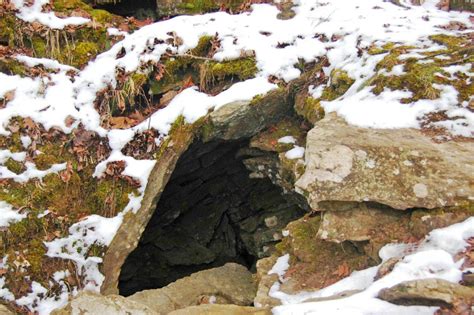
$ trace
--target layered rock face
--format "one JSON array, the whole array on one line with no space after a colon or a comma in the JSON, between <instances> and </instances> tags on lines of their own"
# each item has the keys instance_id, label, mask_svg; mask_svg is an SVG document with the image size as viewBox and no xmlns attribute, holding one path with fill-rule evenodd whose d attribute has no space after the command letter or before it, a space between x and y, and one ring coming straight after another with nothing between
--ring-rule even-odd
<instances>
[{"instance_id":1,"label":"layered rock face","mask_svg":"<svg viewBox=\"0 0 474 315\"><path fill-rule=\"evenodd\" d=\"M415 207L430 208L454 205L473 196L474 168L472 157L474 146L472 142L452 142L436 143L429 137L414 129L376 129L360 128L348 124L341 118L331 115L317 124L308 134L306 156L306 169L304 174L296 183L296 188L306 195L313 209L322 209L321 201L331 200L365 202L372 201L402 210Z\"/></svg>"},{"instance_id":2,"label":"layered rock face","mask_svg":"<svg viewBox=\"0 0 474 315\"><path fill-rule=\"evenodd\" d=\"M474 182L472 157L474 152L474 147L471 141L437 142L427 135L416 129L376 129L360 128L346 123L342 118L330 113L322 120L317 122L307 135L303 170L292 167L299 162L288 165L284 163L280 153L280 163L275 164L281 174L292 172L293 176L286 176L286 187L292 187L306 197L313 213L291 223L286 227L288 236L277 246L279 253L257 263L259 287L255 301L256 305L267 306L279 305L280 301L269 296L270 287L280 279L274 274L267 274L279 255L290 253L290 267L285 280L280 283L280 290L292 294L301 290L322 289L353 272L380 263L379 250L386 244L395 242L404 243L416 243L432 230L463 221L474 214L474 207L472 202ZM379 270L381 275L388 273L401 258L386 262ZM433 291L442 290L446 286L432 282L423 287ZM407 299L414 305L420 305L415 296ZM401 287L389 292L406 292ZM424 305L439 305L428 301ZM271 172L262 172L267 176L271 177Z\"/></svg>"},{"instance_id":3,"label":"layered rock face","mask_svg":"<svg viewBox=\"0 0 474 315\"><path fill-rule=\"evenodd\" d=\"M215 141L207 143L195 142L180 159L173 174L158 203L155 212L142 236L139 246L128 258L122 269L120 280L120 292L126 295L144 289L161 287L180 278L199 270L221 265L229 261L238 262L251 268L257 259L270 255L274 250L274 245L283 238L281 232L288 223L303 215L304 211L296 204L282 194L282 190L267 179L251 179L243 163L245 159L260 153L248 148L248 140L227 142Z\"/></svg>"}]
</instances>

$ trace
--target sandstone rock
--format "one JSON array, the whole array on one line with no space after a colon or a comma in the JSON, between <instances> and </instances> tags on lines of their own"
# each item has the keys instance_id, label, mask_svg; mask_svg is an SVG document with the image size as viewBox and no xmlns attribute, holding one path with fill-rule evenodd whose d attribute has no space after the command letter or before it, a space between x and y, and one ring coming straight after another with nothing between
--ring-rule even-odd
<instances>
[{"instance_id":1,"label":"sandstone rock","mask_svg":"<svg viewBox=\"0 0 474 315\"><path fill-rule=\"evenodd\" d=\"M398 211L392 210L371 208L364 204L360 204L355 208L351 210L341 211L328 211L324 212L320 228L318 232L318 237L330 241L339 243L346 240L355 241L365 241L369 240L376 234L374 230L378 230L382 228L386 231L390 225L400 225L404 227L408 225L409 216L404 215Z\"/></svg>"},{"instance_id":2,"label":"sandstone rock","mask_svg":"<svg viewBox=\"0 0 474 315\"><path fill-rule=\"evenodd\" d=\"M325 240L338 243L345 241L359 242L368 256L377 261L379 260L378 253L381 247L390 242L411 242L419 240L434 229L445 227L463 221L474 214L474 206L471 202L461 206L457 206L427 210L414 209L416 210L399 211L379 204L363 203L324 202L324 206L332 211L323 211L322 220L318 233L318 237Z\"/></svg>"},{"instance_id":3,"label":"sandstone rock","mask_svg":"<svg viewBox=\"0 0 474 315\"><path fill-rule=\"evenodd\" d=\"M380 264L382 265L378 268L375 278L374 276L374 281L378 280L390 273L398 262L400 262L401 258L399 257L393 257Z\"/></svg>"},{"instance_id":4,"label":"sandstone rock","mask_svg":"<svg viewBox=\"0 0 474 315\"><path fill-rule=\"evenodd\" d=\"M147 290L139 292L127 298L129 300L146 305L157 314L167 314L172 311L199 304L204 300L208 300L214 297L218 303L225 304L234 304L242 306L251 305L255 296L256 287L251 274L246 268L240 265L232 263L229 263L222 267L201 271L179 280L161 289Z\"/></svg>"},{"instance_id":5,"label":"sandstone rock","mask_svg":"<svg viewBox=\"0 0 474 315\"><path fill-rule=\"evenodd\" d=\"M156 313L146 306L128 299L124 297L116 295L103 296L97 293L84 291L78 294L75 298L70 301L68 305L63 308L53 311L51 315L92 315L96 314L107 315L126 315L130 314L139 315L152 315Z\"/></svg>"},{"instance_id":6,"label":"sandstone rock","mask_svg":"<svg viewBox=\"0 0 474 315\"><path fill-rule=\"evenodd\" d=\"M474 303L474 289L440 279L421 279L423 280L406 281L390 288L384 289L379 292L378 298L382 299L391 303L402 305L421 305L432 306L453 307L455 303L460 302L466 303L467 305Z\"/></svg>"},{"instance_id":7,"label":"sandstone rock","mask_svg":"<svg viewBox=\"0 0 474 315\"><path fill-rule=\"evenodd\" d=\"M226 140L250 137L267 127L278 122L286 116L291 109L287 91L282 89L279 89L268 92L265 96L251 102L245 102L239 101L231 103L221 107L210 114L208 124L203 127L203 139L207 141L215 139L222 139Z\"/></svg>"},{"instance_id":8,"label":"sandstone rock","mask_svg":"<svg viewBox=\"0 0 474 315\"><path fill-rule=\"evenodd\" d=\"M14 315L15 313L11 311L5 306L0 304L0 315ZM1 0L0 3L1 5Z\"/></svg>"},{"instance_id":9,"label":"sandstone rock","mask_svg":"<svg viewBox=\"0 0 474 315\"><path fill-rule=\"evenodd\" d=\"M432 208L453 205L474 196L474 164L471 159L474 154L474 142L453 142L435 143L432 139L415 129L379 129L361 128L347 124L344 120L332 113L320 121L308 134L305 154L306 170L296 183L296 188L307 197L308 201L313 209L320 209L320 202L328 200L355 201L371 201L387 205L396 209L419 208Z\"/></svg>"},{"instance_id":10,"label":"sandstone rock","mask_svg":"<svg viewBox=\"0 0 474 315\"><path fill-rule=\"evenodd\" d=\"M194 137L194 131L191 129L185 129L179 130L173 136L176 140L171 140L167 148L165 148L163 153L151 172L142 202L140 208L135 215L125 215L122 223L106 252L104 257L102 270L105 276L101 289L101 293L106 294L118 294L118 281L122 265L128 256L138 244L140 238L155 209L157 203L162 193L181 154L185 152Z\"/></svg>"},{"instance_id":11,"label":"sandstone rock","mask_svg":"<svg viewBox=\"0 0 474 315\"><path fill-rule=\"evenodd\" d=\"M272 307L276 306L281 305L280 300L273 298L269 296L269 292L274 283L278 281L278 274L267 274L271 270L277 259L274 255L270 257L258 260L256 266L257 272L256 276L258 285L256 296L254 300L254 305L258 307Z\"/></svg>"},{"instance_id":12,"label":"sandstone rock","mask_svg":"<svg viewBox=\"0 0 474 315\"><path fill-rule=\"evenodd\" d=\"M232 305L208 304L204 304L197 306L193 306L178 310L170 312L169 315L220 315L224 314L229 315L270 315L271 311L267 309Z\"/></svg>"}]
</instances>

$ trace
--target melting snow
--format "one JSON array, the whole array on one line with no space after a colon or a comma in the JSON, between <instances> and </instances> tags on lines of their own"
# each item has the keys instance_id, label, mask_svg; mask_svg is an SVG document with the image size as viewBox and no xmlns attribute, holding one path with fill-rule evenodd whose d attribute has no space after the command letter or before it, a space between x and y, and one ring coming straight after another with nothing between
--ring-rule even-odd
<instances>
[{"instance_id":1,"label":"melting snow","mask_svg":"<svg viewBox=\"0 0 474 315\"><path fill-rule=\"evenodd\" d=\"M138 211L148 178L155 161L140 161L122 154L121 149L139 132L152 128L160 132L157 144L167 135L173 122L182 114L190 124L210 111L235 101L247 101L278 87L267 80L270 75L289 81L298 77L301 71L294 66L301 60L309 62L326 55L331 65L323 70L327 75L336 67L347 72L356 81L344 96L332 102L321 102L327 112L335 111L350 123L365 127L390 128L419 127L418 117L432 111L444 109L449 117L457 117L455 121L437 123L460 135L473 136L474 114L457 106L457 92L450 86L439 86L441 97L437 100L424 100L409 104L401 104L400 99L410 96L408 92L386 91L376 97L362 84L375 73L375 66L385 55L360 55L356 46L367 47L373 44L382 45L387 42L423 46L430 50L435 46L426 36L439 33L458 34L462 32L445 30L435 27L455 20L472 26L467 13L445 12L436 9L434 0L427 0L423 6L411 6L403 0L408 9L380 0L297 0L295 8L296 16L289 20L279 20L277 7L265 4L254 5L252 12L235 15L220 12L198 16L182 16L143 27L132 34L125 34L115 29L109 29L110 34L125 35L124 39L92 61L81 71L52 60L18 56L18 60L29 66L41 65L59 71L40 78L13 76L0 73L0 98L12 98L0 112L0 135L9 136L8 123L15 116L28 117L48 129L56 126L68 134L80 124L104 137L108 137L112 152L106 161L97 166L95 176L101 176L108 162L122 160L126 162L125 174L137 178L141 184L141 196L130 196L130 202L124 211ZM192 87L184 90L166 107L153 114L147 121L127 130L106 130L100 126L100 118L94 106L97 93L109 86L116 87L116 75L119 69L131 73L147 62L158 62L165 51L181 54L196 46L200 37L217 33L222 45L213 58L219 61L234 59L254 51L259 71L256 78L235 84L218 95L210 96ZM81 266L87 289L97 289L103 279L98 268L102 258L94 257L84 258L84 254L92 244L108 245L122 222L123 212L113 218L104 218L96 215L90 216L72 226L68 237L47 242L49 256L71 259ZM277 314L302 313L316 307L320 310L365 312L367 305L359 301L371 301L373 307L395 312L401 310L373 297L378 288L396 282L390 275L376 282L370 281L375 269L352 274L349 278L319 292L320 296L353 287L363 287L367 289L344 304L332 302L321 304L308 303L274 309ZM401 279L414 277L415 269L434 265L436 275L455 280L459 275L456 263L441 251L455 251L462 247L465 235L453 239L450 250L435 236L437 232L433 234L435 249L422 251L420 255L405 259L393 273ZM37 21L54 29L61 29L68 25L82 25L90 20L79 17L59 18L52 12L43 12L43 7L49 0L35 0L29 7L26 0L11 0L18 9L17 17L29 22ZM26 172L15 174L2 165L9 158L24 162L25 154L0 150L0 179L9 178L23 182L65 169L65 163L54 165L49 170L40 171L30 162L25 162ZM67 301L67 291L60 283L61 291L57 300L52 297L37 298L45 289L39 284L34 284L32 293L17 301L43 314ZM9 222L10 218L21 219L18 213L0 200L0 222ZM179 47L155 43L155 39L167 40L172 31L184 41ZM296 147L286 153L287 158L303 158L304 148ZM328 38L335 36L340 40L321 42L314 34L323 34ZM11 296L3 288L4 282L0 277L0 295L7 300ZM316 97L322 93L322 87L311 87L310 92ZM24 148L31 144L31 139L21 138ZM451 67L446 70L450 73L466 69ZM67 117L76 119L72 125L67 124ZM392 72L400 75L402 69L395 67ZM440 254L436 267L433 257ZM458 235L457 227L449 235ZM282 49L280 43L290 44ZM123 49L126 54L117 57Z\"/></svg>"},{"instance_id":2,"label":"melting snow","mask_svg":"<svg viewBox=\"0 0 474 315\"><path fill-rule=\"evenodd\" d=\"M304 292L294 295L289 295L280 291L278 282L272 287L270 295L281 300L283 305L273 309L273 314L383 314L433 314L436 308L411 306L412 307L398 306L376 298L379 291L405 281L429 278L438 278L453 282L460 282L463 271L462 266L463 260L455 261L452 257L462 251L468 246L467 240L474 236L474 216L462 222L445 228L433 230L419 246L400 244L390 244L383 247L378 255L383 259L382 263L393 257L404 257L394 266L393 271L375 282L374 278L380 265L363 270L354 272L349 276L330 286L315 292ZM335 300L316 302L305 302L307 299L327 297L349 290L363 290L360 292L348 297Z\"/></svg>"},{"instance_id":3,"label":"melting snow","mask_svg":"<svg viewBox=\"0 0 474 315\"><path fill-rule=\"evenodd\" d=\"M9 224L15 222L20 221L26 217L26 213L21 214L17 211L19 210L14 210L12 206L7 203L3 201L0 201L0 228L4 228L9 226Z\"/></svg>"}]
</instances>

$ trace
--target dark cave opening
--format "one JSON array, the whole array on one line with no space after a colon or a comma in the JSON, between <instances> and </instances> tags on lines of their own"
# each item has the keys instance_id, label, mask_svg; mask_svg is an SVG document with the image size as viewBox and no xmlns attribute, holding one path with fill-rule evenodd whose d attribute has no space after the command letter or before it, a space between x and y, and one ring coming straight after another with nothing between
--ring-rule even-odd
<instances>
[{"instance_id":1,"label":"dark cave opening","mask_svg":"<svg viewBox=\"0 0 474 315\"><path fill-rule=\"evenodd\" d=\"M119 1L111 1L106 3L96 4L93 6L96 8L105 10L111 13L125 17L134 17L138 19L143 19L150 18L154 20L157 18L157 5L156 0L121 0Z\"/></svg>"},{"instance_id":2,"label":"dark cave opening","mask_svg":"<svg viewBox=\"0 0 474 315\"><path fill-rule=\"evenodd\" d=\"M291 221L302 216L305 212L290 198L286 198L280 187L273 185L269 179L263 178L256 179L248 177L250 173L241 161L251 157L256 151L248 148L248 140L217 142L204 143L196 140L180 158L136 249L130 254L122 267L119 285L120 294L127 296L142 290L162 287L181 278L201 270L221 266L228 262L239 263L252 270L255 266L256 260L268 256L273 252L275 244L282 238L281 231Z\"/></svg>"}]
</instances>

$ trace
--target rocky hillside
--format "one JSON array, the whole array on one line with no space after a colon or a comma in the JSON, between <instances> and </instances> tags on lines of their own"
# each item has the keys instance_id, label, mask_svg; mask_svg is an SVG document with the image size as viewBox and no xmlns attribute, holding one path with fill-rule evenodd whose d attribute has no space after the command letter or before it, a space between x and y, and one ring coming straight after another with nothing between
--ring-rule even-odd
<instances>
[{"instance_id":1,"label":"rocky hillside","mask_svg":"<svg viewBox=\"0 0 474 315\"><path fill-rule=\"evenodd\" d=\"M1 312L25 314L128 314L293 314L310 313L471 314L474 301L474 53L473 14L452 9L471 9L468 3L428 0L424 1L342 0L320 1L164 1L0 0L0 219L1 237L0 286Z\"/></svg>"}]
</instances>

